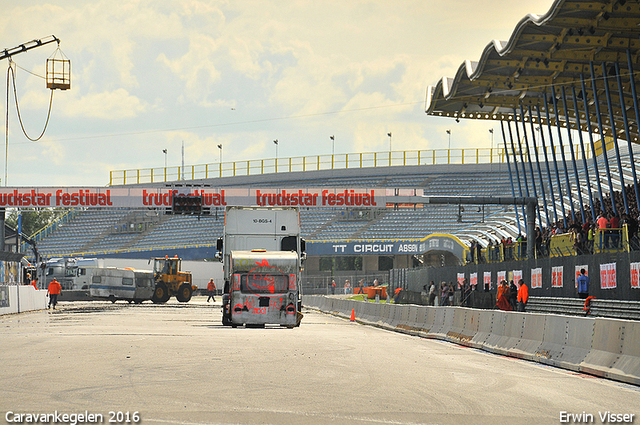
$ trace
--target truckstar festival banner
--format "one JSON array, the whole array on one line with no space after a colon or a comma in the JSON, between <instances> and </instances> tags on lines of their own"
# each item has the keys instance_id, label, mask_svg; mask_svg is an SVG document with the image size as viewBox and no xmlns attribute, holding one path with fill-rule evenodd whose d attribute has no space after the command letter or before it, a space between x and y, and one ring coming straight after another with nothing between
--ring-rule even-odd
<instances>
[{"instance_id":1,"label":"truckstar festival banner","mask_svg":"<svg viewBox=\"0 0 640 425\"><path fill-rule=\"evenodd\" d=\"M261 206L336 207L348 206L370 208L384 208L388 202L394 202L391 198L397 195L393 189L331 188L258 189L244 188L209 188L183 187L165 188L136 186L131 188L75 187L62 188L52 187L38 187L0 188L0 207L25 208L74 207L131 208L163 208L172 206L174 195L202 197L202 207L231 205L236 206ZM412 190L398 195L407 196L414 195Z\"/></svg>"}]
</instances>

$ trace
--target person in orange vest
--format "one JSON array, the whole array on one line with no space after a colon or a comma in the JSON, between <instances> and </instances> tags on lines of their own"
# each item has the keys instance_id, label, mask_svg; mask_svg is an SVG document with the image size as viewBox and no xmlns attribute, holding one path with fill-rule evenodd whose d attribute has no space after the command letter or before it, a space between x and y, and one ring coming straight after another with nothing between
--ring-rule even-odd
<instances>
[{"instance_id":1,"label":"person in orange vest","mask_svg":"<svg viewBox=\"0 0 640 425\"><path fill-rule=\"evenodd\" d=\"M213 279L211 278L209 282L208 283L207 287L209 298L208 296L207 303L211 299L215 302L214 294L215 296L216 287Z\"/></svg>"},{"instance_id":2,"label":"person in orange vest","mask_svg":"<svg viewBox=\"0 0 640 425\"><path fill-rule=\"evenodd\" d=\"M37 287L38 278L36 277L35 279L31 281L30 285L34 287L37 291L38 288Z\"/></svg>"},{"instance_id":3,"label":"person in orange vest","mask_svg":"<svg viewBox=\"0 0 640 425\"><path fill-rule=\"evenodd\" d=\"M529 295L527 286L521 278L519 281L520 287L518 288L517 297L517 303L518 311L521 312L525 312L525 310Z\"/></svg>"},{"instance_id":4,"label":"person in orange vest","mask_svg":"<svg viewBox=\"0 0 640 425\"><path fill-rule=\"evenodd\" d=\"M394 294L395 295L394 299L394 303L398 303L398 302L400 298L400 294L403 289L400 287L399 287L395 289Z\"/></svg>"},{"instance_id":5,"label":"person in orange vest","mask_svg":"<svg viewBox=\"0 0 640 425\"><path fill-rule=\"evenodd\" d=\"M61 286L59 282L54 278L50 283L48 287L47 294L48 294L50 298L48 307L54 306L53 307L53 309L55 309L57 304L57 299L61 292Z\"/></svg>"}]
</instances>

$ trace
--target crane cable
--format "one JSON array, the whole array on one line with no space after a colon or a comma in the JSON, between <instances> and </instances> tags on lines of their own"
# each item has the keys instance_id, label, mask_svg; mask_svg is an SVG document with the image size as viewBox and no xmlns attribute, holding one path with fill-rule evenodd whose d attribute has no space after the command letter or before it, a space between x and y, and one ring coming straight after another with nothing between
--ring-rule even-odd
<instances>
[{"instance_id":1,"label":"crane cable","mask_svg":"<svg viewBox=\"0 0 640 425\"><path fill-rule=\"evenodd\" d=\"M43 129L41 133L37 138L33 138L28 135L24 126L20 112L17 91L15 80L15 72L12 66L12 62L9 57L9 65L7 73L7 123L8 121L9 91L9 82L10 80L9 75L11 74L16 108L18 117L23 133L27 139L36 142L40 140L43 136L48 126L49 121L52 108L53 94L54 90L51 88L51 93L48 111L46 121ZM8 124L7 127L7 134L8 132ZM8 133L7 136L8 139Z\"/></svg>"}]
</instances>

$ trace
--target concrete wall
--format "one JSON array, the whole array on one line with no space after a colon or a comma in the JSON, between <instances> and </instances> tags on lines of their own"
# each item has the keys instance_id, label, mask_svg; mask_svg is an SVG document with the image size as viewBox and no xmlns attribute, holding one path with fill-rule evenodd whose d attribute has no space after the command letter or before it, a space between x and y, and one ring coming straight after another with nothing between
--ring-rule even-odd
<instances>
[{"instance_id":1,"label":"concrete wall","mask_svg":"<svg viewBox=\"0 0 640 425\"><path fill-rule=\"evenodd\" d=\"M0 286L0 315L36 310L41 310L47 308L48 299L46 294L47 290L37 290L30 285L8 285L6 286Z\"/></svg>"},{"instance_id":2,"label":"concrete wall","mask_svg":"<svg viewBox=\"0 0 640 425\"><path fill-rule=\"evenodd\" d=\"M303 305L349 319L353 310L357 322L422 337L440 339L502 355L515 357L633 384L640 385L640 322L634 321L587 317L576 317L546 314L507 312L496 310L482 310L459 307L435 307L400 304L378 304L331 297L309 295L303 297Z\"/></svg>"}]
</instances>

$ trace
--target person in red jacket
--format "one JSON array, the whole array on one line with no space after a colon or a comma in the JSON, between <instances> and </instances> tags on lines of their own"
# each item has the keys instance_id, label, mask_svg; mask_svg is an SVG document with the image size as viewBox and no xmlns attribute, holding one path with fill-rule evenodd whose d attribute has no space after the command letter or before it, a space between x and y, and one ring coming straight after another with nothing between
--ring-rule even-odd
<instances>
[{"instance_id":1,"label":"person in red jacket","mask_svg":"<svg viewBox=\"0 0 640 425\"><path fill-rule=\"evenodd\" d=\"M526 311L525 310L529 295L528 292L528 288L527 286L521 278L519 281L520 286L517 293L518 311L522 312Z\"/></svg>"},{"instance_id":2,"label":"person in red jacket","mask_svg":"<svg viewBox=\"0 0 640 425\"><path fill-rule=\"evenodd\" d=\"M208 297L207 301L208 303L211 298L215 303L215 297L214 297L216 289L216 287L213 279L211 278L209 282L208 283L207 288L209 297Z\"/></svg>"},{"instance_id":3,"label":"person in red jacket","mask_svg":"<svg viewBox=\"0 0 640 425\"><path fill-rule=\"evenodd\" d=\"M61 292L61 286L59 282L54 278L49 284L47 294L48 294L50 298L48 307L54 306L53 307L53 309L55 309L57 304L57 300L58 296Z\"/></svg>"}]
</instances>

